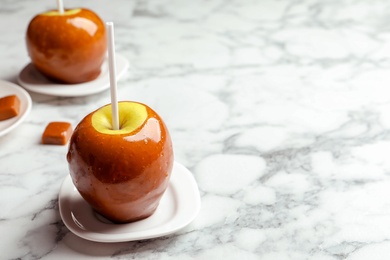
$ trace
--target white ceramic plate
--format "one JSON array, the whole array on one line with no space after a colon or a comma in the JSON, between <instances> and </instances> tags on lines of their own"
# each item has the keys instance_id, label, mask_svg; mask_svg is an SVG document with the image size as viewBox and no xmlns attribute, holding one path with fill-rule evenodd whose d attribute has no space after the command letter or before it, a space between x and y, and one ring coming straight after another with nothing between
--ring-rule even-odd
<instances>
[{"instance_id":1,"label":"white ceramic plate","mask_svg":"<svg viewBox=\"0 0 390 260\"><path fill-rule=\"evenodd\" d=\"M37 93L55 96L70 97L92 95L101 92L109 88L109 76L108 63L106 58L102 66L101 74L94 80L88 82L77 84L61 84L51 81L44 76L30 63L22 69L18 76L18 82L26 89ZM126 58L116 53L116 69L117 79L119 79L129 67L129 63Z\"/></svg>"},{"instance_id":2,"label":"white ceramic plate","mask_svg":"<svg viewBox=\"0 0 390 260\"><path fill-rule=\"evenodd\" d=\"M20 101L20 109L19 114L15 117L5 120L0 121L0 137L8 133L16 127L23 121L24 121L28 114L30 113L32 105L32 101L30 96L27 91L15 84L10 82L0 80L0 98L10 95L17 95Z\"/></svg>"},{"instance_id":3,"label":"white ceramic plate","mask_svg":"<svg viewBox=\"0 0 390 260\"><path fill-rule=\"evenodd\" d=\"M125 224L113 224L106 220L95 212L81 196L74 186L69 174L65 179L59 192L59 207L61 218L70 231L78 236L88 240L99 242L120 242L146 239L158 237L173 233L181 229L186 226L195 219L200 209L200 196L197 184L191 172L181 164L175 162L169 185L161 200L157 209L153 215L145 219L131 223Z\"/></svg>"}]
</instances>

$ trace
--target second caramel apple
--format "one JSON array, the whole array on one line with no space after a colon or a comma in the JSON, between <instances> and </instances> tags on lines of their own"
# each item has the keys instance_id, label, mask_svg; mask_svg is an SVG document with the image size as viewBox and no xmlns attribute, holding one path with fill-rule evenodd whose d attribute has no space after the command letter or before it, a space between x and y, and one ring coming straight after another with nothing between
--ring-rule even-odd
<instances>
[{"instance_id":1,"label":"second caramel apple","mask_svg":"<svg viewBox=\"0 0 390 260\"><path fill-rule=\"evenodd\" d=\"M107 45L105 25L98 15L92 11L87 9L80 8L77 9L65 10L64 14L57 11L51 11L39 14L30 21L26 34L26 44L29 55L34 66L44 75L50 79L56 81L69 84L87 82L92 80L99 76L102 64L105 58Z\"/></svg>"}]
</instances>

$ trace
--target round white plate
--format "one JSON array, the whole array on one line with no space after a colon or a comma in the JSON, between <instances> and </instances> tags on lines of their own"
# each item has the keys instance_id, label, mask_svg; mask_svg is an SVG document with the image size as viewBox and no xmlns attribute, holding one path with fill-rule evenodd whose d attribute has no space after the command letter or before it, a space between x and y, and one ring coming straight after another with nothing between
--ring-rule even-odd
<instances>
[{"instance_id":1,"label":"round white plate","mask_svg":"<svg viewBox=\"0 0 390 260\"><path fill-rule=\"evenodd\" d=\"M26 89L37 93L56 96L69 97L84 96L99 93L109 88L109 74L108 63L107 58L102 65L101 74L95 79L88 82L77 84L62 84L51 81L44 76L30 63L22 69L18 76L18 82ZM129 63L126 58L116 53L116 69L117 79L119 79L129 67Z\"/></svg>"},{"instance_id":2,"label":"round white plate","mask_svg":"<svg viewBox=\"0 0 390 260\"><path fill-rule=\"evenodd\" d=\"M172 173L169 185L163 196L157 209L154 214L147 218L139 221L125 224L114 224L97 214L81 196L74 186L69 174L65 179L59 192L59 207L61 218L70 231L82 238L93 241L100 242L120 242L147 239L167 235L175 232L186 226L194 220L200 209L200 196L197 184L191 172L181 164L175 162Z\"/></svg>"},{"instance_id":3,"label":"round white plate","mask_svg":"<svg viewBox=\"0 0 390 260\"><path fill-rule=\"evenodd\" d=\"M23 121L24 121L28 114L30 113L32 105L32 101L30 96L27 91L15 84L10 82L0 80L0 98L10 95L17 95L20 101L20 109L19 114L15 117L5 120L0 120L0 137L8 133L16 127Z\"/></svg>"}]
</instances>

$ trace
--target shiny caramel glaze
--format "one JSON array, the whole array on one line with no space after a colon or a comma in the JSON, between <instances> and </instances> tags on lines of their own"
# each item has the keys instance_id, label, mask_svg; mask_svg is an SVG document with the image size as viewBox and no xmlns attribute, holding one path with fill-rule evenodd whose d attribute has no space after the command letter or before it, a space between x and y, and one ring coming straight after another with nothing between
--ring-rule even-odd
<instances>
[{"instance_id":1,"label":"shiny caramel glaze","mask_svg":"<svg viewBox=\"0 0 390 260\"><path fill-rule=\"evenodd\" d=\"M138 220L151 216L156 209L162 196L168 185L173 165L174 158L171 139L168 131L162 119L151 109L147 106L148 117L141 127L128 134L113 135L99 133L92 126L91 118L93 113L86 116L75 129L71 139L67 156L71 176L74 184L84 199L99 213L111 221L118 223L124 223Z\"/></svg>"},{"instance_id":2,"label":"shiny caramel glaze","mask_svg":"<svg viewBox=\"0 0 390 260\"><path fill-rule=\"evenodd\" d=\"M45 15L41 14L36 16L30 21L26 34L26 43L28 52L34 66L43 74L50 79L66 83L80 83L90 81L96 78L101 73L101 66L105 58L107 45L106 40L106 30L103 21L93 12L87 9L81 9L80 11L70 15Z\"/></svg>"}]
</instances>

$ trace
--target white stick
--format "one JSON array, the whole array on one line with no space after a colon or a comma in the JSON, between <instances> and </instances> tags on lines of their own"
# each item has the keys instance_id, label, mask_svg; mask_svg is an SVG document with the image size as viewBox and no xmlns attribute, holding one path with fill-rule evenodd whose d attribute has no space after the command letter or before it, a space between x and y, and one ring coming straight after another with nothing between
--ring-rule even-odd
<instances>
[{"instance_id":1,"label":"white stick","mask_svg":"<svg viewBox=\"0 0 390 260\"><path fill-rule=\"evenodd\" d=\"M112 122L113 130L119 130L119 116L118 107L117 92L116 69L115 56L114 33L114 27L113 22L107 22L106 24L107 26L108 46L108 50L109 72L110 84L111 96L112 118Z\"/></svg>"},{"instance_id":2,"label":"white stick","mask_svg":"<svg viewBox=\"0 0 390 260\"><path fill-rule=\"evenodd\" d=\"M64 12L63 1L61 0L57 0L57 2L58 12L61 14L65 13Z\"/></svg>"}]
</instances>

